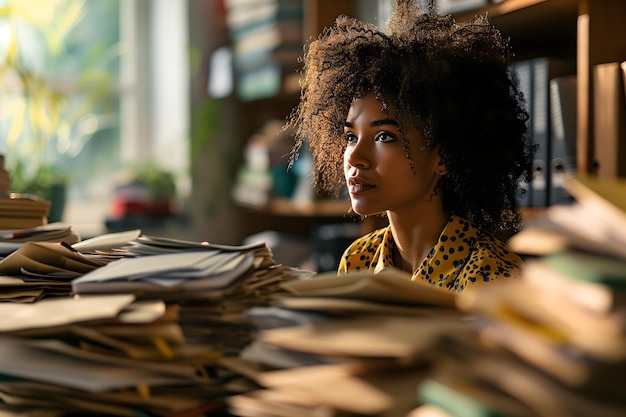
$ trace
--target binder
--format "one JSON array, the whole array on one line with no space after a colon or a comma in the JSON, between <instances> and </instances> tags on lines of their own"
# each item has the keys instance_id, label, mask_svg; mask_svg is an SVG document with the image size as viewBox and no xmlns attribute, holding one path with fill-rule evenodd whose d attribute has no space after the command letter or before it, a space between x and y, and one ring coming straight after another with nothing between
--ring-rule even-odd
<instances>
[{"instance_id":1,"label":"binder","mask_svg":"<svg viewBox=\"0 0 626 417\"><path fill-rule=\"evenodd\" d=\"M577 79L575 75L561 77L556 77L550 81L550 127L551 137L550 150L551 158L548 175L550 187L549 194L549 205L561 204L571 200L571 196L566 192L565 185L566 181L577 174L576 146L577 130Z\"/></svg>"},{"instance_id":2,"label":"binder","mask_svg":"<svg viewBox=\"0 0 626 417\"><path fill-rule=\"evenodd\" d=\"M623 65L618 62L611 62L593 66L593 115L594 119L593 154L598 167L597 173L600 178L611 178L626 177L626 110Z\"/></svg>"},{"instance_id":3,"label":"binder","mask_svg":"<svg viewBox=\"0 0 626 417\"><path fill-rule=\"evenodd\" d=\"M531 118L531 136L533 145L537 146L534 157L533 164L533 175L531 183L531 202L533 207L543 207L547 206L548 194L548 162L550 159L548 141L549 143L549 92L548 88L549 80L548 68L549 62L547 58L536 58L532 64L532 78L533 100Z\"/></svg>"},{"instance_id":4,"label":"binder","mask_svg":"<svg viewBox=\"0 0 626 417\"><path fill-rule=\"evenodd\" d=\"M525 100L527 113L531 114L532 96L532 79L531 62L528 60L513 62L512 69L517 75L519 83L519 88L523 95ZM518 198L521 207L530 207L531 203L530 199L531 195L530 190L530 184L524 180L522 180L519 185Z\"/></svg>"},{"instance_id":5,"label":"binder","mask_svg":"<svg viewBox=\"0 0 626 417\"><path fill-rule=\"evenodd\" d=\"M535 207L546 207L549 203L549 166L551 162L550 147L551 140L550 135L550 80L559 76L575 74L575 63L571 60L567 60L551 57L540 57L532 60L532 83L531 126L531 141L537 147L533 164L533 177L531 183L531 205Z\"/></svg>"}]
</instances>

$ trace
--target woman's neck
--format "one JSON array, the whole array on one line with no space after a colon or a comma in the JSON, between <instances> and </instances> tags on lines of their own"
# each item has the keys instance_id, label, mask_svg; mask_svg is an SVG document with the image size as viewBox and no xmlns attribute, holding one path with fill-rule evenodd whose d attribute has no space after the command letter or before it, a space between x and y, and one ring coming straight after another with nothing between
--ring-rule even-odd
<instances>
[{"instance_id":1,"label":"woman's neck","mask_svg":"<svg viewBox=\"0 0 626 417\"><path fill-rule=\"evenodd\" d=\"M435 245L451 215L443 210L431 210L426 213L414 213L410 216L405 215L401 216L396 213L390 212L388 214L389 222L395 243L394 254L394 265L398 268L413 273L419 268L424 259Z\"/></svg>"}]
</instances>

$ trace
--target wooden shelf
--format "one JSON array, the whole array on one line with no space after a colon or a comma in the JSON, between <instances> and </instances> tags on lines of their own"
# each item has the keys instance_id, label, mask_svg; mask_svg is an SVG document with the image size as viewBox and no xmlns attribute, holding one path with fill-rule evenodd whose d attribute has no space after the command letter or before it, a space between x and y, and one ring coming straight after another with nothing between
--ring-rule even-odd
<instances>
[{"instance_id":1,"label":"wooden shelf","mask_svg":"<svg viewBox=\"0 0 626 417\"><path fill-rule=\"evenodd\" d=\"M572 57L576 55L578 0L508 0L502 3L491 5L478 9L460 13L454 15L457 20L461 21L470 19L478 15L487 15L504 36L509 38L517 59L524 59L531 56L557 56Z\"/></svg>"},{"instance_id":2,"label":"wooden shelf","mask_svg":"<svg viewBox=\"0 0 626 417\"><path fill-rule=\"evenodd\" d=\"M455 14L455 17L461 20L466 20L476 15L482 15L487 14L490 18L500 22L509 20L511 22L515 19L518 23L530 17L545 20L566 14L577 13L578 7L578 0L507 0L501 3L493 4L477 9ZM525 31L528 31L529 26L525 26Z\"/></svg>"},{"instance_id":3,"label":"wooden shelf","mask_svg":"<svg viewBox=\"0 0 626 417\"><path fill-rule=\"evenodd\" d=\"M241 206L242 213L240 225L246 236L267 230L281 232L293 235L312 236L317 227L330 224L351 223L361 223L360 218L349 212L349 202L343 201L320 201L298 204L294 204L291 200L273 200L264 207L257 207Z\"/></svg>"},{"instance_id":4,"label":"wooden shelf","mask_svg":"<svg viewBox=\"0 0 626 417\"><path fill-rule=\"evenodd\" d=\"M245 210L253 213L272 214L280 216L303 217L330 217L353 216L349 213L350 203L346 201L325 200L302 202L298 203L288 199L272 199L267 205L262 207L244 206Z\"/></svg>"}]
</instances>

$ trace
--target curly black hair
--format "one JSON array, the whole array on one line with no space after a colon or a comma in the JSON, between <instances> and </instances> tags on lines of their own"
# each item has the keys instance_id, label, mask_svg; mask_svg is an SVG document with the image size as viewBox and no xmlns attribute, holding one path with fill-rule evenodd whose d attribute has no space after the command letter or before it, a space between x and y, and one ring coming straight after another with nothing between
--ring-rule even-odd
<instances>
[{"instance_id":1,"label":"curly black hair","mask_svg":"<svg viewBox=\"0 0 626 417\"><path fill-rule=\"evenodd\" d=\"M303 146L307 143L315 162L315 185L318 191L338 196L345 187L342 161L345 144L343 129L347 114L354 100L373 91L384 106L390 102L395 104L401 126L410 126L423 133L429 147L439 146L448 172L438 183L446 211L465 217L486 231L519 230L521 222L519 201L521 181L529 181L532 170L532 150L528 138L528 115L517 77L511 66L513 55L508 42L485 16L478 16L469 21L457 23L450 15L440 15L416 5L415 0L397 0L386 31L378 30L375 26L344 15L338 17L333 27L325 29L319 37L310 41L304 48L300 101L289 117L286 125L296 129L296 141L290 158L293 164ZM408 163L412 166L413 161L408 154Z\"/></svg>"}]
</instances>

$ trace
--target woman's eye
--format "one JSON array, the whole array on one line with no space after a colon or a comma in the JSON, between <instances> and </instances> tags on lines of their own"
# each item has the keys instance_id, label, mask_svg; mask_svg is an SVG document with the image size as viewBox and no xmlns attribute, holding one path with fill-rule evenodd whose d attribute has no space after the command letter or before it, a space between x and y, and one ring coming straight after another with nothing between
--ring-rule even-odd
<instances>
[{"instance_id":1,"label":"woman's eye","mask_svg":"<svg viewBox=\"0 0 626 417\"><path fill-rule=\"evenodd\" d=\"M393 135L387 132L380 132L375 136L376 141L385 143L386 142L391 142L396 140L396 137Z\"/></svg>"},{"instance_id":2,"label":"woman's eye","mask_svg":"<svg viewBox=\"0 0 626 417\"><path fill-rule=\"evenodd\" d=\"M347 132L345 135L345 139L347 143L356 143L358 139L356 135L355 134L351 132Z\"/></svg>"}]
</instances>

